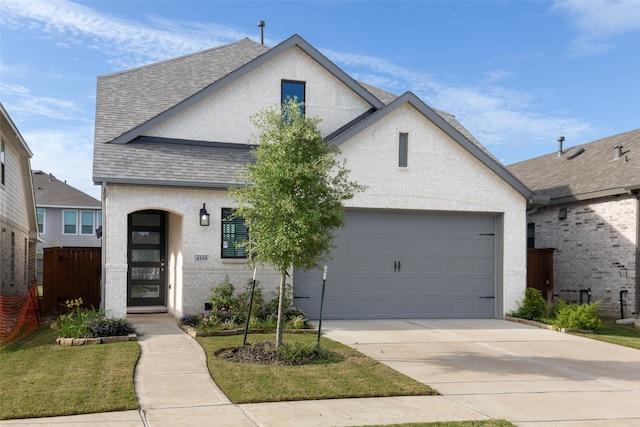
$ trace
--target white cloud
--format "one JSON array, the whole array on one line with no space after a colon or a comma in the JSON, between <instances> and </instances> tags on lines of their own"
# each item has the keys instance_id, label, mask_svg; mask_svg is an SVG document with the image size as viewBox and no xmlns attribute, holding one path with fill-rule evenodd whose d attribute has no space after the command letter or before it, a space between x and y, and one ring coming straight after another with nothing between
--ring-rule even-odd
<instances>
[{"instance_id":1,"label":"white cloud","mask_svg":"<svg viewBox=\"0 0 640 427\"><path fill-rule=\"evenodd\" d=\"M217 24L208 24L173 21L156 17L149 17L151 26L99 13L88 7L64 0L44 0L24 1L2 0L0 4L0 23L10 28L23 28L27 27L43 31L51 37L65 37L56 44L63 46L74 43L97 50L112 57L111 61L118 69L136 66L166 59L204 49L239 39L248 36L237 29Z\"/></svg>"},{"instance_id":2,"label":"white cloud","mask_svg":"<svg viewBox=\"0 0 640 427\"><path fill-rule=\"evenodd\" d=\"M35 130L21 133L34 155L31 161L32 170L41 170L47 173L51 173L60 180L66 182L73 187L90 195L100 200L100 191L98 186L94 186L92 181L93 152L92 148L93 126L72 126L68 127L60 127L54 130Z\"/></svg>"},{"instance_id":3,"label":"white cloud","mask_svg":"<svg viewBox=\"0 0 640 427\"><path fill-rule=\"evenodd\" d=\"M503 150L506 146L513 153L512 157L506 156L500 160L508 164L519 159L515 157L522 148L540 144L553 143L555 136L564 133L578 139L590 136L594 130L591 124L567 116L565 112L551 111L544 115L537 112L547 108L540 108L553 100L554 93L541 91L535 93L498 86L495 79L475 85L449 83L435 79L427 73L407 69L378 58L361 55L350 55L325 49L325 54L357 79L369 83L398 95L408 90L413 92L433 108L439 109L453 114L470 132L492 151L492 147L500 146ZM495 77L503 77L505 73L500 73Z\"/></svg>"},{"instance_id":4,"label":"white cloud","mask_svg":"<svg viewBox=\"0 0 640 427\"><path fill-rule=\"evenodd\" d=\"M567 14L578 31L578 35L574 38L569 47L571 55L582 56L599 54L615 47L615 39L626 34L634 32L640 32L640 1L634 0L559 0L554 3L552 10Z\"/></svg>"},{"instance_id":5,"label":"white cloud","mask_svg":"<svg viewBox=\"0 0 640 427\"><path fill-rule=\"evenodd\" d=\"M70 120L77 119L77 114L81 112L73 101L48 97L44 97L34 96L28 88L20 85L0 83L0 92L4 98L10 98L12 114L25 114L38 116L43 116L51 119L64 120Z\"/></svg>"}]
</instances>

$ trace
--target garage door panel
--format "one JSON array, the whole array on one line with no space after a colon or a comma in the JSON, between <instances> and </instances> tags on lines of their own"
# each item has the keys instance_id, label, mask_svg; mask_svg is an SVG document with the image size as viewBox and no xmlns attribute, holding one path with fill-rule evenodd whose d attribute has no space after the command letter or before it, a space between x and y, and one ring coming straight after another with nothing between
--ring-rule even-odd
<instances>
[{"instance_id":1,"label":"garage door panel","mask_svg":"<svg viewBox=\"0 0 640 427\"><path fill-rule=\"evenodd\" d=\"M404 318L471 318L494 317L495 258L495 220L492 216L479 214L397 213L381 213L369 211L348 211L346 217L347 227L336 231L334 257L328 264L329 270L323 316L328 319ZM295 303L312 319L318 319L323 271L303 272L296 270L294 274Z\"/></svg>"}]
</instances>

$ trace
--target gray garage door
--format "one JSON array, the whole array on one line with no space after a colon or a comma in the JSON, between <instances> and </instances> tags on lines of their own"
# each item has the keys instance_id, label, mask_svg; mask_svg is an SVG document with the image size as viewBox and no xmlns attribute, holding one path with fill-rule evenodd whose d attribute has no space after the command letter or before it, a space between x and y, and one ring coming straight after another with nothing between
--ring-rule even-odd
<instances>
[{"instance_id":1,"label":"gray garage door","mask_svg":"<svg viewBox=\"0 0 640 427\"><path fill-rule=\"evenodd\" d=\"M332 259L328 264L328 272L323 311L324 319L415 318L494 318L495 258L494 249L495 217L490 215L415 213L384 213L368 211L347 211L347 226L337 231ZM293 276L295 305L302 310L313 320L319 317L322 276L321 270L309 271L295 270Z\"/></svg>"}]
</instances>

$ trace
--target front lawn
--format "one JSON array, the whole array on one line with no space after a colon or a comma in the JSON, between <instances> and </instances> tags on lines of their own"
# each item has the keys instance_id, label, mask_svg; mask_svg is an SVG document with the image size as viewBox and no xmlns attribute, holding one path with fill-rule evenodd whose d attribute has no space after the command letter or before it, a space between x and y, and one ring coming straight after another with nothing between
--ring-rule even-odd
<instances>
[{"instance_id":1,"label":"front lawn","mask_svg":"<svg viewBox=\"0 0 640 427\"><path fill-rule=\"evenodd\" d=\"M13 344L0 349L0 419L43 417L127 410L139 408L134 387L133 377L136 363L140 355L140 347L137 342L128 342L100 345L69 347L55 344L56 332L50 328L50 324L45 324L29 336Z\"/></svg>"},{"instance_id":2,"label":"front lawn","mask_svg":"<svg viewBox=\"0 0 640 427\"><path fill-rule=\"evenodd\" d=\"M197 337L207 356L208 368L214 380L231 401L236 404L243 403L365 397L418 395L436 395L437 391L386 366L342 344L323 337L320 345L341 355L345 359L337 363L290 366L255 365L237 362L217 357L217 353L224 349L241 346L243 336ZM318 336L307 334L284 334L285 343L294 341L315 342ZM263 341L273 339L272 335L256 334L248 337L250 342Z\"/></svg>"},{"instance_id":3,"label":"front lawn","mask_svg":"<svg viewBox=\"0 0 640 427\"><path fill-rule=\"evenodd\" d=\"M615 319L603 319L603 326L594 334L583 334L575 333L577 335L614 344L616 344L640 350L640 329L637 329L629 325L621 325L616 323Z\"/></svg>"}]
</instances>

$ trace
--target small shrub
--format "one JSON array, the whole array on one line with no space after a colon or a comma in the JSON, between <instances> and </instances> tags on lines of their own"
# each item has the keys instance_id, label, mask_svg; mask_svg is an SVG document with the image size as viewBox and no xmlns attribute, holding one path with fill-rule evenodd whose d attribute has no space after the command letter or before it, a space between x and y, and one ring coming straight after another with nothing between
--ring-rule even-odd
<instances>
[{"instance_id":1,"label":"small shrub","mask_svg":"<svg viewBox=\"0 0 640 427\"><path fill-rule=\"evenodd\" d=\"M525 297L519 309L515 312L511 313L511 316L531 320L538 320L542 319L546 316L547 304L540 291L534 288L527 288L525 292Z\"/></svg>"},{"instance_id":2,"label":"small shrub","mask_svg":"<svg viewBox=\"0 0 640 427\"><path fill-rule=\"evenodd\" d=\"M553 326L560 328L566 328L586 330L599 330L602 326L602 321L597 315L600 302L592 302L594 303L565 305L558 309L555 317L552 321Z\"/></svg>"},{"instance_id":3,"label":"small shrub","mask_svg":"<svg viewBox=\"0 0 640 427\"><path fill-rule=\"evenodd\" d=\"M291 365L318 364L332 363L340 361L341 357L328 349L318 346L314 343L294 342L289 343L285 343L276 348L278 357L284 364Z\"/></svg>"},{"instance_id":4,"label":"small shrub","mask_svg":"<svg viewBox=\"0 0 640 427\"><path fill-rule=\"evenodd\" d=\"M51 327L58 332L59 336L67 338L89 338L127 335L131 333L138 333L133 326L124 319L108 318L102 310L88 309L79 308L82 303L81 299L77 299L70 302L67 300L67 306L70 310L68 313L62 314L52 323Z\"/></svg>"},{"instance_id":5,"label":"small shrub","mask_svg":"<svg viewBox=\"0 0 640 427\"><path fill-rule=\"evenodd\" d=\"M202 315L190 314L184 314L180 319L180 323L183 325L191 326L193 327L197 327L202 319Z\"/></svg>"},{"instance_id":6,"label":"small shrub","mask_svg":"<svg viewBox=\"0 0 640 427\"><path fill-rule=\"evenodd\" d=\"M91 337L101 337L122 336L127 335L132 333L136 333L136 331L132 324L128 323L125 319L117 319L104 316L100 318L95 318L88 321L85 326Z\"/></svg>"},{"instance_id":7,"label":"small shrub","mask_svg":"<svg viewBox=\"0 0 640 427\"><path fill-rule=\"evenodd\" d=\"M229 276L225 276L224 281L219 285L211 289L212 294L211 301L212 309L220 309L225 308L225 310L229 310L238 307L238 300L234 297L235 287L231 282Z\"/></svg>"},{"instance_id":8,"label":"small shrub","mask_svg":"<svg viewBox=\"0 0 640 427\"><path fill-rule=\"evenodd\" d=\"M250 318L259 317L262 313L264 304L264 300L262 290L258 281L256 281L255 288L253 294L253 300L251 300L252 279L249 279L246 284L242 292L238 294L237 298L238 316L237 316L240 321L246 321L246 317L249 310L249 303L252 303Z\"/></svg>"}]
</instances>

